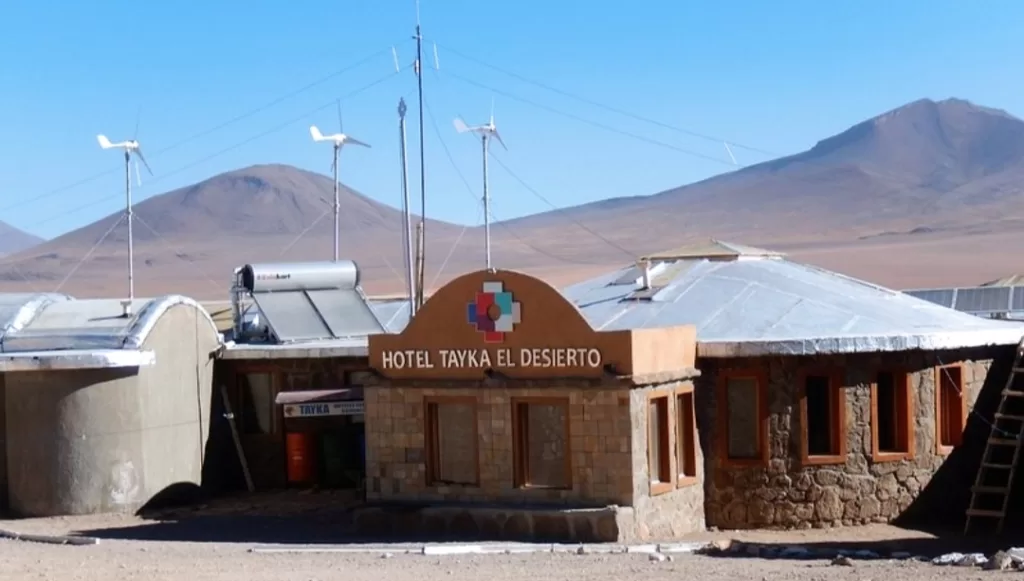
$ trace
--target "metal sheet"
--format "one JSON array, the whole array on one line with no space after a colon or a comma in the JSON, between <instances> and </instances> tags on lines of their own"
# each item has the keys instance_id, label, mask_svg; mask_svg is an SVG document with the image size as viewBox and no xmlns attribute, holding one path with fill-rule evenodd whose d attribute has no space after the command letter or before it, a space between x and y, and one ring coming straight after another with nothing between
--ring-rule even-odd
<instances>
[{"instance_id":1,"label":"metal sheet","mask_svg":"<svg viewBox=\"0 0 1024 581\"><path fill-rule=\"evenodd\" d=\"M1011 291L1010 287L978 287L976 288L963 288L957 289L954 309L967 312L1007 312L1010 308L1010 297Z\"/></svg>"},{"instance_id":2,"label":"metal sheet","mask_svg":"<svg viewBox=\"0 0 1024 581\"><path fill-rule=\"evenodd\" d=\"M229 342L221 346L216 356L221 359L240 360L283 359L312 359L346 357L368 357L368 343L366 337L335 340L322 340L284 344L254 344Z\"/></svg>"},{"instance_id":3,"label":"metal sheet","mask_svg":"<svg viewBox=\"0 0 1024 581\"><path fill-rule=\"evenodd\" d=\"M317 402L349 400L361 394L361 390L351 389L330 389L328 390L286 391L279 392L275 398L275 404L279 405Z\"/></svg>"},{"instance_id":4,"label":"metal sheet","mask_svg":"<svg viewBox=\"0 0 1024 581\"><path fill-rule=\"evenodd\" d=\"M154 365L156 360L155 352L126 349L115 349L113 350L88 350L42 351L0 354L0 372L36 371L45 370L100 369L129 368Z\"/></svg>"},{"instance_id":5,"label":"metal sheet","mask_svg":"<svg viewBox=\"0 0 1024 581\"><path fill-rule=\"evenodd\" d=\"M701 260L676 276L654 300L633 300L631 287L608 285L622 275L628 267L567 287L564 292L596 329L609 330L661 327L690 324L696 326L701 356L724 357L782 354L845 353L915 349L955 348L1016 344L1024 333L1024 325L1014 322L986 320L934 304L925 300L825 270L776 257L726 261Z\"/></svg>"},{"instance_id":6,"label":"metal sheet","mask_svg":"<svg viewBox=\"0 0 1024 581\"><path fill-rule=\"evenodd\" d=\"M378 320L384 328L386 332L393 333L400 333L408 324L410 317L410 307L408 299L394 300L376 300L370 299L369 305Z\"/></svg>"},{"instance_id":7,"label":"metal sheet","mask_svg":"<svg viewBox=\"0 0 1024 581\"><path fill-rule=\"evenodd\" d=\"M333 338L351 337L382 333L384 329L361 294L356 288L352 290L327 290L307 291L306 293L311 303L325 321L331 333Z\"/></svg>"},{"instance_id":8,"label":"metal sheet","mask_svg":"<svg viewBox=\"0 0 1024 581\"><path fill-rule=\"evenodd\" d=\"M355 262L347 260L335 262L278 263L272 264L249 264L242 268L242 278L244 287L252 293L332 289L356 289L359 285L359 270Z\"/></svg>"},{"instance_id":9,"label":"metal sheet","mask_svg":"<svg viewBox=\"0 0 1024 581\"><path fill-rule=\"evenodd\" d=\"M904 291L906 294L949 308L953 308L956 294L956 289L923 289Z\"/></svg>"},{"instance_id":10,"label":"metal sheet","mask_svg":"<svg viewBox=\"0 0 1024 581\"><path fill-rule=\"evenodd\" d=\"M332 332L323 318L317 311L304 292L253 293L253 297L261 313L278 341L284 343L297 341L333 338Z\"/></svg>"},{"instance_id":11,"label":"metal sheet","mask_svg":"<svg viewBox=\"0 0 1024 581\"><path fill-rule=\"evenodd\" d=\"M1024 311L1024 287L1017 286L1012 287L1012 292L1011 311Z\"/></svg>"}]
</instances>

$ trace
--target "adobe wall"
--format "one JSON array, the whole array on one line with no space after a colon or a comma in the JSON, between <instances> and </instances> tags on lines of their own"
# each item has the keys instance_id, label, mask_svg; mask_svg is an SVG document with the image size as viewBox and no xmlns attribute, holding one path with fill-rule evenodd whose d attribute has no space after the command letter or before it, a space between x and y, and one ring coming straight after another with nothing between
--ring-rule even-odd
<instances>
[{"instance_id":1,"label":"adobe wall","mask_svg":"<svg viewBox=\"0 0 1024 581\"><path fill-rule=\"evenodd\" d=\"M697 394L698 424L704 449L713 451L717 436L716 383L722 369L766 369L769 419L769 460L766 466L742 467L724 466L714 452L706 456L707 525L723 528L804 528L891 522L914 504L917 513L949 512L950 495L934 494L928 496L929 507L916 501L940 467L955 465L956 474L945 474L943 486L956 486L958 504L973 481L977 463L958 454L967 442L947 456L937 453L935 415L935 366L962 362L967 410L972 410L994 360L1003 361L1013 356L1013 347L937 353L927 352L814 357L784 357L728 360L702 359ZM798 370L807 367L841 367L846 399L846 435L847 461L842 465L800 466L800 417L798 399ZM911 372L910 386L914 399L913 425L915 446L913 459L872 462L870 383L877 369L903 368ZM976 429L980 437L987 437L987 426ZM992 382L1002 384L1006 374L1001 373Z\"/></svg>"},{"instance_id":2,"label":"adobe wall","mask_svg":"<svg viewBox=\"0 0 1024 581\"><path fill-rule=\"evenodd\" d=\"M596 388L560 381L558 387L508 387L421 388L411 387L366 387L364 392L367 476L367 499L371 501L496 503L505 502L599 507L611 504L630 505L633 493L630 454L630 416L629 393L625 388ZM513 427L511 399L517 397L567 398L569 402L569 422L572 490L522 489L513 486ZM427 486L426 479L424 398L433 396L476 397L480 486ZM514 382L518 385L530 385L530 382Z\"/></svg>"}]
</instances>

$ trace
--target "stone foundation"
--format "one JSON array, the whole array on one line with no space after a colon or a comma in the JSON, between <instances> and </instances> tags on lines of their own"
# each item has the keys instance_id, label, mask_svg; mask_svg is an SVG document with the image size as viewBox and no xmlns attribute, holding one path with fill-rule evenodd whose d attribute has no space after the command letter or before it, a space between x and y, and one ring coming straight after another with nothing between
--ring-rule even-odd
<instances>
[{"instance_id":1,"label":"stone foundation","mask_svg":"<svg viewBox=\"0 0 1024 581\"><path fill-rule=\"evenodd\" d=\"M438 506L414 508L389 506L375 506L358 509L353 516L354 533L362 536L392 540L423 538L453 540L576 543L636 542L644 540L631 508L615 506L591 509L534 509L469 506Z\"/></svg>"}]
</instances>

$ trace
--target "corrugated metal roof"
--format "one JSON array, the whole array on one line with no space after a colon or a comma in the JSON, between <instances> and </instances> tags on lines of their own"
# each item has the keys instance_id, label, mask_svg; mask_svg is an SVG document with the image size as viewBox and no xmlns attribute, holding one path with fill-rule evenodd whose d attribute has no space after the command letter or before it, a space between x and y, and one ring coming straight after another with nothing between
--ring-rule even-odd
<instances>
[{"instance_id":1,"label":"corrugated metal roof","mask_svg":"<svg viewBox=\"0 0 1024 581\"><path fill-rule=\"evenodd\" d=\"M652 260L652 266L676 271L675 277L647 298L638 298L636 284L616 284L632 266L568 287L563 291L597 330L612 330L663 327L687 324L696 325L700 356L727 357L778 354L804 354L956 348L1017 343L1024 334L1024 325L981 319L885 288L821 269L779 258L752 258L745 260L720 261L711 259L667 260L665 267ZM676 269L681 261L686 268Z\"/></svg>"},{"instance_id":2,"label":"corrugated metal roof","mask_svg":"<svg viewBox=\"0 0 1024 581\"><path fill-rule=\"evenodd\" d=\"M175 305L189 304L202 313L215 333L216 327L200 304L187 297L171 295L150 299L138 299L132 302L132 315L124 317L121 301L117 299L92 299L76 300L68 297L40 300L38 295L25 301L20 311L20 324L9 326L0 342L0 350L4 353L81 350L140 349L162 314ZM15 301L11 295L0 295L0 305L12 305ZM0 313L15 312L0 307Z\"/></svg>"}]
</instances>

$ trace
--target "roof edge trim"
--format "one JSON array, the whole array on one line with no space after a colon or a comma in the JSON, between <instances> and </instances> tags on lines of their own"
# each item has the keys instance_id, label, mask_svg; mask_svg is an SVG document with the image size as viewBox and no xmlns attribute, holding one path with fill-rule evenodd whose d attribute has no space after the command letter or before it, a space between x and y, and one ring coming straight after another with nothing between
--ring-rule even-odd
<instances>
[{"instance_id":1,"label":"roof edge trim","mask_svg":"<svg viewBox=\"0 0 1024 581\"><path fill-rule=\"evenodd\" d=\"M145 342L159 320L170 308L180 305L186 305L191 306L199 312L217 338L218 343L223 343L223 337L212 318L199 302L182 295L164 295L153 299L141 309L133 322L129 325L123 345L124 349L140 349Z\"/></svg>"}]
</instances>

